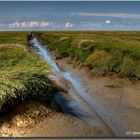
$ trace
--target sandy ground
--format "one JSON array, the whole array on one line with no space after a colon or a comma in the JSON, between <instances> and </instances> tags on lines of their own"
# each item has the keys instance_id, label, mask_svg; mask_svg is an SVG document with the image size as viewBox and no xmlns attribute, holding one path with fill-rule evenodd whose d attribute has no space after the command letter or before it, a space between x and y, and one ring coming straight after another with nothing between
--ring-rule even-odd
<instances>
[{"instance_id":1,"label":"sandy ground","mask_svg":"<svg viewBox=\"0 0 140 140\"><path fill-rule=\"evenodd\" d=\"M112 132L108 129L99 121L95 117L94 122L96 122L92 125L89 125L86 121L79 119L67 114L64 114L56 112L52 109L46 106L41 104L41 103L31 101L22 104L16 107L9 115L3 116L0 125L1 125L0 134L1 137L110 137L112 136ZM99 123L98 125L96 124Z\"/></svg>"},{"instance_id":2,"label":"sandy ground","mask_svg":"<svg viewBox=\"0 0 140 140\"><path fill-rule=\"evenodd\" d=\"M126 78L120 78L115 76L99 77L94 76L90 71L83 67L78 66L76 63L68 58L63 58L65 59L57 60L58 64L67 70L72 72L76 76L79 81L79 82L84 83L83 84L86 89L86 93L88 97L92 98L92 103L90 103L91 105L101 117L108 125L112 130L115 134L116 136L121 137L140 137L140 85L140 81L133 81Z\"/></svg>"},{"instance_id":3,"label":"sandy ground","mask_svg":"<svg viewBox=\"0 0 140 140\"><path fill-rule=\"evenodd\" d=\"M99 137L110 136L105 134L104 134L103 130L95 126L90 126L85 122L79 119L59 113L55 113L55 114L39 124L28 133L27 132L26 136L34 136L49 137Z\"/></svg>"}]
</instances>

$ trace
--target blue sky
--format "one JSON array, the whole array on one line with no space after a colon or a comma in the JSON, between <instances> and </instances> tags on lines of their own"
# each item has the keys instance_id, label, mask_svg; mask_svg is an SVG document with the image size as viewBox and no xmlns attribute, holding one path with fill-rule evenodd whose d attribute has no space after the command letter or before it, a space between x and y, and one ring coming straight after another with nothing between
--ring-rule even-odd
<instances>
[{"instance_id":1,"label":"blue sky","mask_svg":"<svg viewBox=\"0 0 140 140\"><path fill-rule=\"evenodd\" d=\"M43 2L37 1L33 1L27 2L29 1L24 1L6 2L0 1L0 30L140 30L140 1L123 1L125 2L117 1L97 1L99 2L93 1L83 1L79 2L73 1L65 2L67 1L51 1L53 2L45 1L41 1Z\"/></svg>"}]
</instances>

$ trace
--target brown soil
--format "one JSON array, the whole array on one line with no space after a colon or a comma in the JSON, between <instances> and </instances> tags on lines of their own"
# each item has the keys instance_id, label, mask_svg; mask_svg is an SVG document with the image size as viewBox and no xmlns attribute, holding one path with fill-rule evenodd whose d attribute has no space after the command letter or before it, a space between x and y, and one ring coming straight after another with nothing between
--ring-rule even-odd
<instances>
[{"instance_id":1,"label":"brown soil","mask_svg":"<svg viewBox=\"0 0 140 140\"><path fill-rule=\"evenodd\" d=\"M12 112L8 115L2 117L0 133L0 137L111 137L112 133L108 130L104 130L104 129L99 127L95 125L90 125L86 122L70 115L60 113L56 112L52 109L46 106L41 104L41 103L30 101L16 107L13 112ZM94 121L97 122L97 120Z\"/></svg>"},{"instance_id":2,"label":"brown soil","mask_svg":"<svg viewBox=\"0 0 140 140\"><path fill-rule=\"evenodd\" d=\"M0 137L10 137L21 136L23 135L29 130L41 121L50 116L54 113L54 110L53 110L45 105L41 104L42 103L32 101L28 101L28 102L23 103L15 107L9 114L5 114L1 116L0 127L1 127L0 132Z\"/></svg>"}]
</instances>

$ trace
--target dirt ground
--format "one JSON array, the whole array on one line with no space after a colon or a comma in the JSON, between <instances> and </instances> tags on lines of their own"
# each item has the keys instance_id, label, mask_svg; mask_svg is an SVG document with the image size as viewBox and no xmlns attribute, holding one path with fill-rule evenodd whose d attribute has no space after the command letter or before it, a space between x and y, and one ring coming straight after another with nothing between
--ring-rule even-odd
<instances>
[{"instance_id":1,"label":"dirt ground","mask_svg":"<svg viewBox=\"0 0 140 140\"><path fill-rule=\"evenodd\" d=\"M20 105L15 108L9 115L3 116L0 124L1 126L0 133L0 137L111 137L113 133L109 132L105 134L103 129L100 128L95 125L94 126L90 126L87 122L84 121L67 114L64 114L56 112L52 109L46 106L41 104L41 103L31 101Z\"/></svg>"},{"instance_id":2,"label":"dirt ground","mask_svg":"<svg viewBox=\"0 0 140 140\"><path fill-rule=\"evenodd\" d=\"M76 78L83 84L86 89L86 93L88 97L92 98L92 102L91 105L93 105L95 110L101 117L109 126L115 134L116 136L121 137L140 137L140 85L140 81L131 80L127 78L120 78L116 76L110 76L100 77L94 76L94 74L90 71L84 67L81 67L75 63L75 62L68 58L64 58L64 59L57 60L58 64L62 67L66 69L64 70L70 71L74 74L75 74Z\"/></svg>"}]
</instances>

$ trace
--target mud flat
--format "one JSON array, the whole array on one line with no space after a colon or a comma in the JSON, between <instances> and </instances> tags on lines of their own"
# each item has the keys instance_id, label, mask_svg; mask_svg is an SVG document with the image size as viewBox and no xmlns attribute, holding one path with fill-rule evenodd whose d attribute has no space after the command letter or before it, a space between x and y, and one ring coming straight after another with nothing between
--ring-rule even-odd
<instances>
[{"instance_id":1,"label":"mud flat","mask_svg":"<svg viewBox=\"0 0 140 140\"><path fill-rule=\"evenodd\" d=\"M117 137L140 137L140 116L140 81L128 80L130 79L124 78L120 78L115 76L101 77L94 76L91 72L84 67L82 67L78 66L75 62L68 58L65 58L57 60L57 63L63 68L68 71L71 71L77 78L85 87L87 92L88 100L90 96L91 105L101 117L108 125L110 127Z\"/></svg>"},{"instance_id":2,"label":"mud flat","mask_svg":"<svg viewBox=\"0 0 140 140\"><path fill-rule=\"evenodd\" d=\"M12 112L7 116L3 117L2 121L1 122L0 137L110 137L112 136L112 132L110 131L99 121L98 122L96 116L94 120L94 125L90 125L85 121L67 114L64 114L57 112L49 107L47 107L37 102L30 101L32 102L27 102L16 107L14 111Z\"/></svg>"}]
</instances>

